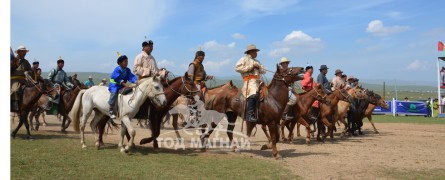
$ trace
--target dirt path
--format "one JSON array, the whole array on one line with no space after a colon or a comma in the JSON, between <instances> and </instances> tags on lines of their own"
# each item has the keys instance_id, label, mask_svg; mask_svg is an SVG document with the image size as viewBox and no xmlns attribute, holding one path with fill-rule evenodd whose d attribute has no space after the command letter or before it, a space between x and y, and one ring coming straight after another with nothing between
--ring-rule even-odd
<instances>
[{"instance_id":1,"label":"dirt path","mask_svg":"<svg viewBox=\"0 0 445 180\"><path fill-rule=\"evenodd\" d=\"M364 129L364 136L346 138L342 139L336 136L335 141L317 142L313 139L311 145L306 145L303 137L297 137L293 144L283 143L278 143L278 149L284 160L276 161L271 157L271 150L262 151L258 150L267 141L259 125L256 137L251 138L250 149L241 149L241 155L270 161L279 164L305 179L374 179L378 178L393 179L391 172L401 173L412 171L423 171L427 172L439 169L444 171L445 163L445 148L444 144L445 134L445 125L421 125L417 124L385 123L376 124L381 134L374 134L371 125L365 122ZM227 147L223 142L227 137L225 132L227 121L222 121L223 128L211 135L211 140L217 147L210 149L208 153L231 150L227 148L219 148L220 146ZM178 142L169 123L161 132L161 140L160 145L164 148ZM189 150L199 137L194 130L188 130L189 135L184 131L180 132L184 139L184 147ZM49 126L41 127L39 131L60 131L60 122L53 116L46 116ZM137 127L135 144L139 143L142 138L150 136L150 130ZM103 140L109 145L118 143L118 131L114 130L112 134L107 135ZM238 120L235 131L240 132L242 122ZM88 147L93 149L94 143L91 138L87 143ZM67 131L74 136L78 136L70 126ZM234 137L241 142L245 139L239 134ZM147 144L144 148L152 148L152 144ZM93 138L92 133L87 133L88 137ZM91 132L88 125L86 132ZM136 127L135 119L132 124ZM304 128L300 128L304 134ZM11 128L16 126L12 123Z\"/></svg>"}]
</instances>

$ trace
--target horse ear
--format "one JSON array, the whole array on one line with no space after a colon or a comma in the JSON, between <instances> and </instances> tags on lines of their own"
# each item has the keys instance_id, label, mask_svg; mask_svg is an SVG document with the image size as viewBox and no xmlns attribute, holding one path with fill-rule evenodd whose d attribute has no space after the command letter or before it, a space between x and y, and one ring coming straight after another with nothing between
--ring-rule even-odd
<instances>
[{"instance_id":1,"label":"horse ear","mask_svg":"<svg viewBox=\"0 0 445 180\"><path fill-rule=\"evenodd\" d=\"M187 81L189 79L188 72L185 72L184 77Z\"/></svg>"},{"instance_id":2,"label":"horse ear","mask_svg":"<svg viewBox=\"0 0 445 180\"><path fill-rule=\"evenodd\" d=\"M277 72L280 72L281 68L280 68L279 64L276 64L277 70Z\"/></svg>"}]
</instances>

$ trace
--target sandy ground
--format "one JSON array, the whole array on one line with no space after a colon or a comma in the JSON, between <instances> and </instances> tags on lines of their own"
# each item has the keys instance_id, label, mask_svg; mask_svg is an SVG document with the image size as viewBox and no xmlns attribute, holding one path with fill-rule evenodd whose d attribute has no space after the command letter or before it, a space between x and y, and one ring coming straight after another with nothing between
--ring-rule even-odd
<instances>
[{"instance_id":1,"label":"sandy ground","mask_svg":"<svg viewBox=\"0 0 445 180\"><path fill-rule=\"evenodd\" d=\"M373 133L370 123L364 123L364 135L356 137L342 138L335 136L335 141L317 142L313 139L311 145L306 145L303 137L296 137L292 144L279 142L277 146L283 160L273 160L270 150L260 151L260 146L266 143L266 138L259 125L255 136L250 139L250 146L242 149L240 155L270 161L279 164L305 179L392 179L386 172L393 171L431 171L437 169L443 169L445 165L445 148L444 144L445 134L445 125L424 125L416 124L384 123L376 124L380 134ZM160 142L161 148L172 148L176 147L190 149L196 145L199 136L195 130L184 130L180 132L183 137L183 147L177 140L171 125L167 123L165 128L161 131ZM213 146L206 153L223 151L227 152L231 149L223 142L228 139L225 130L228 121L223 120L219 129L210 138ZM40 131L60 131L60 122L53 116L45 116L49 125L40 127ZM132 120L137 133L135 140L137 146L142 138L150 136L150 130L136 126L136 120ZM103 138L107 146L118 143L119 131L115 130ZM238 119L235 130L237 133L234 137L243 145L249 144L240 132L242 123ZM94 144L92 140L93 135L88 125L87 130L88 144L89 148L93 148ZM68 127L68 133L77 136L72 127ZM145 144L143 148L152 148L152 144ZM14 128L17 124L12 124L10 128ZM306 132L303 127L302 133Z\"/></svg>"}]
</instances>

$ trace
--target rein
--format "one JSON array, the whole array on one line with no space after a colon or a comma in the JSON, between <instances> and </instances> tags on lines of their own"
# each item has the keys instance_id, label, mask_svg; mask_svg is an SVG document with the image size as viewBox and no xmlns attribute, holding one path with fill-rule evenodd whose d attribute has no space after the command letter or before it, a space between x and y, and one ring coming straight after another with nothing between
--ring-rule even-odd
<instances>
[{"instance_id":1,"label":"rein","mask_svg":"<svg viewBox=\"0 0 445 180\"><path fill-rule=\"evenodd\" d=\"M52 89L48 91L44 91L38 86L36 85L40 83L39 82L35 82L31 77L27 76L25 76L27 81L32 83L33 87L37 87L36 88L40 93L44 94L48 94L53 91L55 90L54 86L55 85L50 82L53 88Z\"/></svg>"},{"instance_id":2,"label":"rein","mask_svg":"<svg viewBox=\"0 0 445 180\"><path fill-rule=\"evenodd\" d=\"M193 91L188 89L185 83L184 79L183 75L181 78L182 84L181 90L185 88L189 93L187 94L182 94L182 93L177 91L173 89L169 83L168 84L169 80L167 78L166 81L168 88L177 94L182 95L188 97L192 97L192 94L198 92L199 92L199 88L198 90L193 90Z\"/></svg>"}]
</instances>

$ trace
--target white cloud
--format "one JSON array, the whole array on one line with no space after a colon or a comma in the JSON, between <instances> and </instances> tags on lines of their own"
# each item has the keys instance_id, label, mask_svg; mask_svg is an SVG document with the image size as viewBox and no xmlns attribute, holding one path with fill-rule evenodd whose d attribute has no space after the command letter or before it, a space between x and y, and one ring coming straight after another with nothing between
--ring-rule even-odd
<instances>
[{"instance_id":1,"label":"white cloud","mask_svg":"<svg viewBox=\"0 0 445 180\"><path fill-rule=\"evenodd\" d=\"M374 20L369 23L367 28L366 31L376 36L387 36L391 34L398 33L409 30L411 28L408 26L384 26L383 22L380 20Z\"/></svg>"},{"instance_id":2,"label":"white cloud","mask_svg":"<svg viewBox=\"0 0 445 180\"><path fill-rule=\"evenodd\" d=\"M427 63L423 61L415 60L406 67L407 70L425 70L429 69L427 67Z\"/></svg>"},{"instance_id":3,"label":"white cloud","mask_svg":"<svg viewBox=\"0 0 445 180\"><path fill-rule=\"evenodd\" d=\"M402 19L403 18L402 14L403 15L401 12L395 11L391 11L387 13L388 16L394 19Z\"/></svg>"},{"instance_id":4,"label":"white cloud","mask_svg":"<svg viewBox=\"0 0 445 180\"><path fill-rule=\"evenodd\" d=\"M323 48L323 44L320 38L315 38L307 34L300 30L296 31L293 31L285 36L282 41L274 42L274 45L273 43L274 48L269 52L269 56L275 57L284 56L290 53L301 54L301 53L314 52L321 50Z\"/></svg>"},{"instance_id":5,"label":"white cloud","mask_svg":"<svg viewBox=\"0 0 445 180\"><path fill-rule=\"evenodd\" d=\"M239 33L235 33L231 35L232 38L237 39L245 39L245 35Z\"/></svg>"},{"instance_id":6,"label":"white cloud","mask_svg":"<svg viewBox=\"0 0 445 180\"><path fill-rule=\"evenodd\" d=\"M235 41L226 45L225 44L221 44L217 42L214 40L203 43L202 45L199 45L197 46L201 47L204 52L209 51L222 51L230 49L233 49L236 45ZM197 48L194 48L190 50L192 51L196 51Z\"/></svg>"},{"instance_id":7,"label":"white cloud","mask_svg":"<svg viewBox=\"0 0 445 180\"><path fill-rule=\"evenodd\" d=\"M157 64L159 68L164 68L175 67L176 65L176 63L172 61L169 61L165 59L162 60L158 62L157 63Z\"/></svg>"},{"instance_id":8,"label":"white cloud","mask_svg":"<svg viewBox=\"0 0 445 180\"><path fill-rule=\"evenodd\" d=\"M231 60L232 59L226 59L222 61L205 61L203 64L207 71L208 70L214 72L219 72L223 69L225 69L220 67L224 67L230 64Z\"/></svg>"}]
</instances>

